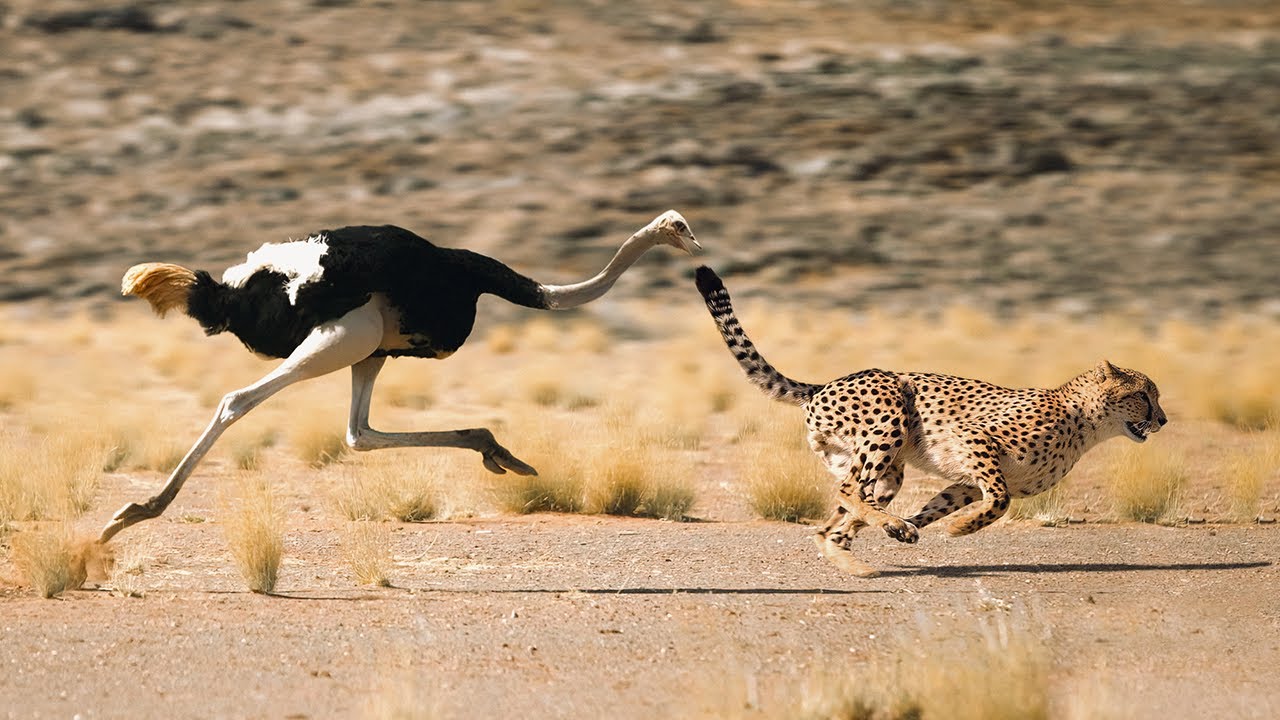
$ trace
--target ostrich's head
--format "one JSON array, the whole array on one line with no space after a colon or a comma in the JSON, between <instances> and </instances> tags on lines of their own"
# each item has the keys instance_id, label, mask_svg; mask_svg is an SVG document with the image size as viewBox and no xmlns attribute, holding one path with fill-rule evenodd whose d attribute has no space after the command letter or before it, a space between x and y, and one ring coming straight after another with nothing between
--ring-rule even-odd
<instances>
[{"instance_id":1,"label":"ostrich's head","mask_svg":"<svg viewBox=\"0 0 1280 720\"><path fill-rule=\"evenodd\" d=\"M666 244L692 254L701 247L697 241L689 225L680 213L673 210L669 210L656 218L635 235L645 239L655 244Z\"/></svg>"}]
</instances>

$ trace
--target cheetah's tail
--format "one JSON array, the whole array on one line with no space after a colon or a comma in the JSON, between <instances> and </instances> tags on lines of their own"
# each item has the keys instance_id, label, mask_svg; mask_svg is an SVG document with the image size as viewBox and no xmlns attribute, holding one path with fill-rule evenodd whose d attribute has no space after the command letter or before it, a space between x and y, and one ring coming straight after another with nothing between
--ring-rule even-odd
<instances>
[{"instance_id":1,"label":"cheetah's tail","mask_svg":"<svg viewBox=\"0 0 1280 720\"><path fill-rule=\"evenodd\" d=\"M700 266L696 272L696 284L724 340L751 382L773 399L797 405L805 405L822 386L797 381L784 376L759 354L741 326L733 310L730 297L720 277L708 266Z\"/></svg>"}]
</instances>

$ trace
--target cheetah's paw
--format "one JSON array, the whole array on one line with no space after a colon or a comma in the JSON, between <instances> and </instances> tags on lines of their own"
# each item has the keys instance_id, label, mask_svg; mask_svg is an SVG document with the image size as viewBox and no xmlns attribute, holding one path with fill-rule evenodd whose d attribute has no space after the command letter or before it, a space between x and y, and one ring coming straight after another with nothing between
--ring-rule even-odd
<instances>
[{"instance_id":1,"label":"cheetah's paw","mask_svg":"<svg viewBox=\"0 0 1280 720\"><path fill-rule=\"evenodd\" d=\"M882 526L888 536L903 543L913 544L917 542L919 538L919 530L912 524L901 518L891 517L886 520Z\"/></svg>"}]
</instances>

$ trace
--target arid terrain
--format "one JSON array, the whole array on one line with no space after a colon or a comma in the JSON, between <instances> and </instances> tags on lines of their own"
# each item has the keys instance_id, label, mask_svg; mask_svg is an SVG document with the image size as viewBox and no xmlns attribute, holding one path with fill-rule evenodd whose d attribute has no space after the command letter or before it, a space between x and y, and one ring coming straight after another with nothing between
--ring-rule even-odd
<instances>
[{"instance_id":1,"label":"arid terrain","mask_svg":"<svg viewBox=\"0 0 1280 720\"><path fill-rule=\"evenodd\" d=\"M0 717L479 717L899 718L831 704L850 687L891 694L908 685L932 703L923 718L991 717L995 705L1012 718L1274 718L1280 710L1280 336L1280 15L1269 2L1103 3L956 2L452 3L326 0L101 4L7 0L0 16ZM394 430L489 426L507 447L586 499L574 512L521 513L509 500L520 479L486 474L471 453L428 450L342 455L349 377L343 372L282 392L227 433L165 516L122 533L110 574L45 600L21 567L34 538L94 534L120 505L150 496L203 427L219 397L272 367L184 318L156 319L117 292L125 267L157 259L220 271L260 245L347 224L401 224L441 244L481 250L544 282L588 278L628 234L668 207L684 213L706 250L696 259L653 250L602 301L555 318L484 299L473 340L447 362L393 361L375 390L374 423ZM952 539L937 525L910 546L866 530L855 548L882 576L853 579L819 556L807 525L761 518L754 491L775 478L819 488L817 523L831 505L830 484L803 445L799 410L771 404L744 382L691 285L699 261L723 273L748 331L784 373L816 382L869 366L974 375L1008 386L1059 384L1104 357L1154 377L1172 423L1142 447L1116 438L1085 457L1059 492L974 536ZM237 534L255 497L268 498L284 551L274 595L249 592ZM608 515L590 495L619 468L687 496L681 520ZM391 519L383 507L396 484L419 487L432 506L419 523ZM912 471L894 510L913 511L943 483ZM1018 711L1023 685L1049 697L1047 714ZM1159 498L1144 522L1124 502ZM1168 493L1142 489L1149 478L1168 479Z\"/></svg>"}]
</instances>

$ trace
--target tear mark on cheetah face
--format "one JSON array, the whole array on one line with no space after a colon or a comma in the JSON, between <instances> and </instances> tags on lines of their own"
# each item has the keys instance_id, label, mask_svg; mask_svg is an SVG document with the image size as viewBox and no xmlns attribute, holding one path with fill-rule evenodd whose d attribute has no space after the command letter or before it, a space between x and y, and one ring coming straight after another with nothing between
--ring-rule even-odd
<instances>
[{"instance_id":1,"label":"tear mark on cheetah face","mask_svg":"<svg viewBox=\"0 0 1280 720\"><path fill-rule=\"evenodd\" d=\"M1146 441L1150 434L1156 432L1169 421L1159 403L1159 390L1147 376L1138 371L1117 367L1104 360L1094 369L1100 380L1100 387L1110 410L1125 435L1135 442L1141 443Z\"/></svg>"}]
</instances>

